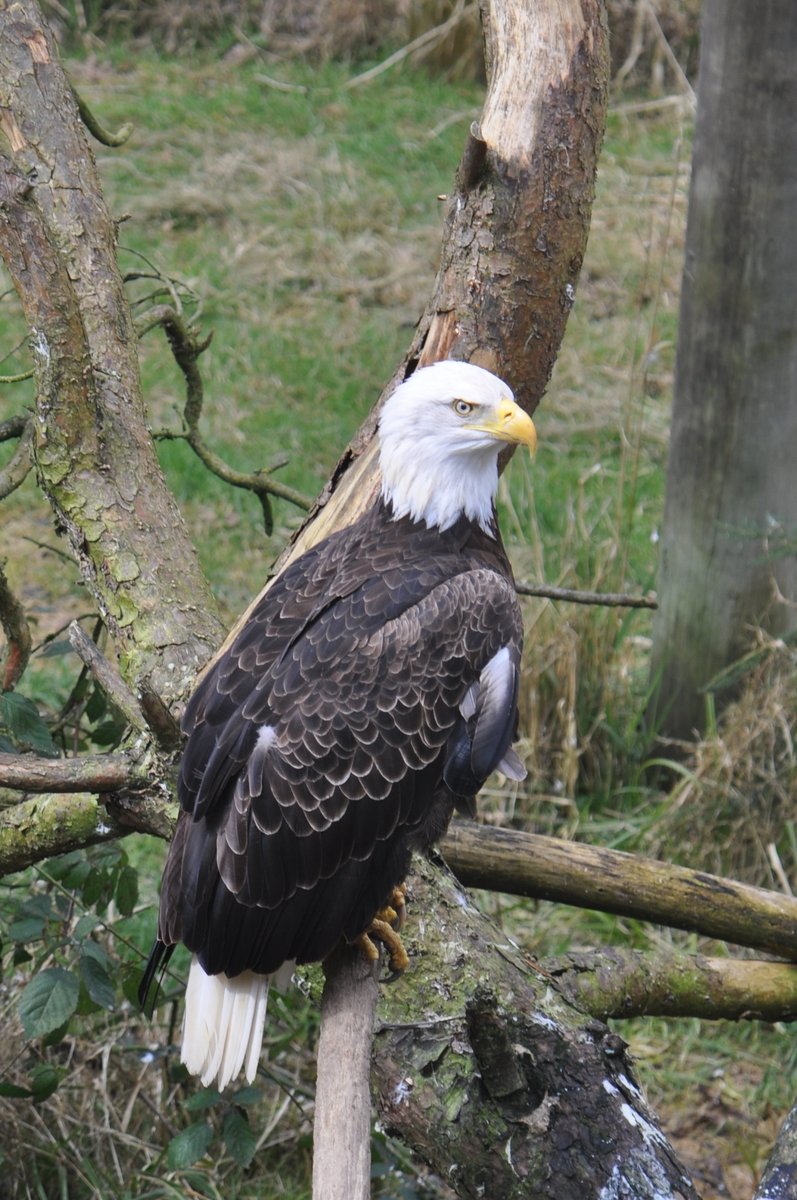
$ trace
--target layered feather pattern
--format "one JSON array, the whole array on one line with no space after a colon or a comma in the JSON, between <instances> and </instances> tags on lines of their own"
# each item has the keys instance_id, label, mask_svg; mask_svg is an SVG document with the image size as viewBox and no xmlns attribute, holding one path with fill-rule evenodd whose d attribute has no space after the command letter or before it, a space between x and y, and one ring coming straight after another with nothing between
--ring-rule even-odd
<instances>
[{"instance_id":1,"label":"layered feather pattern","mask_svg":"<svg viewBox=\"0 0 797 1200\"><path fill-rule=\"evenodd\" d=\"M141 989L144 993L174 944L181 941L194 953L186 1000L183 1057L190 1070L223 1088L242 1068L250 1079L256 1068L270 976L288 964L323 960L341 939L355 940L406 873L412 849L424 849L443 832L455 806L471 812L474 795L499 763L518 778L523 769L512 753L522 630L512 576L493 518L459 519L440 527L394 511L389 497L380 499L361 519L304 554L275 580L232 643L200 682L183 715L186 743L179 780L181 813L163 877L158 937ZM483 417L477 453L486 454Z\"/></svg>"}]
</instances>

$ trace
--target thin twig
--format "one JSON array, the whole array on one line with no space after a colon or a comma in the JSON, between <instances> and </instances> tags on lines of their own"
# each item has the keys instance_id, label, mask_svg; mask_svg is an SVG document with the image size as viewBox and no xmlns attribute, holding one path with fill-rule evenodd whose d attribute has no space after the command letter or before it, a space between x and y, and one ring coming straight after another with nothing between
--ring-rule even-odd
<instances>
[{"instance_id":1,"label":"thin twig","mask_svg":"<svg viewBox=\"0 0 797 1200\"><path fill-rule=\"evenodd\" d=\"M370 82L417 51L445 37L461 20L469 7L459 0L454 10L446 20L437 26L424 32L375 66L348 81L343 85L346 91Z\"/></svg>"},{"instance_id":2,"label":"thin twig","mask_svg":"<svg viewBox=\"0 0 797 1200\"><path fill-rule=\"evenodd\" d=\"M121 126L117 132L113 133L100 124L85 100L72 84L72 90L80 116L87 129L96 140L107 147L117 147L123 145L130 137L134 128L133 124L128 122Z\"/></svg>"},{"instance_id":3,"label":"thin twig","mask_svg":"<svg viewBox=\"0 0 797 1200\"><path fill-rule=\"evenodd\" d=\"M547 598L555 600L587 605L657 609L658 601L654 595L643 596L621 593L606 593L563 588L542 584L538 585L521 582L515 584L517 594Z\"/></svg>"},{"instance_id":4,"label":"thin twig","mask_svg":"<svg viewBox=\"0 0 797 1200\"><path fill-rule=\"evenodd\" d=\"M68 637L73 648L108 697L133 728L144 731L147 727L147 722L137 698L114 666L100 651L93 640L88 636L77 622L73 621L69 626Z\"/></svg>"},{"instance_id":5,"label":"thin twig","mask_svg":"<svg viewBox=\"0 0 797 1200\"><path fill-rule=\"evenodd\" d=\"M0 384L13 384L27 380L34 376L34 369L32 368L22 372L10 375L4 375L0 376Z\"/></svg>"},{"instance_id":6,"label":"thin twig","mask_svg":"<svg viewBox=\"0 0 797 1200\"><path fill-rule=\"evenodd\" d=\"M7 647L0 663L0 691L5 692L13 690L25 670L31 653L32 639L25 611L11 589L4 571L5 560L0 560L0 622L7 641Z\"/></svg>"},{"instance_id":7,"label":"thin twig","mask_svg":"<svg viewBox=\"0 0 797 1200\"><path fill-rule=\"evenodd\" d=\"M643 0L650 24L655 36L659 43L663 52L669 63L684 94L688 98L690 105L694 111L697 105L697 99L693 88L681 65L672 49L659 21L657 14L650 0Z\"/></svg>"},{"instance_id":8,"label":"thin twig","mask_svg":"<svg viewBox=\"0 0 797 1200\"><path fill-rule=\"evenodd\" d=\"M14 491L22 484L32 468L33 462L33 456L32 452L34 436L34 429L32 419L28 419L20 435L18 444L8 462L0 472L0 499L4 499Z\"/></svg>"},{"instance_id":9,"label":"thin twig","mask_svg":"<svg viewBox=\"0 0 797 1200\"><path fill-rule=\"evenodd\" d=\"M270 496L281 498L306 511L310 509L312 501L302 493L274 479L267 471L241 472L231 467L207 445L198 428L204 400L204 389L202 377L198 367L198 359L210 343L210 335L200 342L179 314L167 304L152 307L137 320L139 336L159 325L163 327L175 359L183 374L186 386L186 399L183 416L186 428L184 432L161 431L153 435L158 439L185 440L203 464L215 475L230 485L254 492L262 505L266 534L273 531L273 517L270 504Z\"/></svg>"},{"instance_id":10,"label":"thin twig","mask_svg":"<svg viewBox=\"0 0 797 1200\"><path fill-rule=\"evenodd\" d=\"M14 439L20 437L23 433L29 421L29 415L24 413L19 413L12 417L8 418L0 423L0 442Z\"/></svg>"}]
</instances>

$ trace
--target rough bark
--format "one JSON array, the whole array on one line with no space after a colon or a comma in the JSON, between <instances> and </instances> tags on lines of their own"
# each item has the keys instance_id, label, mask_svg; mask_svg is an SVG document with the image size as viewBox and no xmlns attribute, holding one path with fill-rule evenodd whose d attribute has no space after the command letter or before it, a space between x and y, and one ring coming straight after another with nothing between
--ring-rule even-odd
<instances>
[{"instance_id":1,"label":"rough bark","mask_svg":"<svg viewBox=\"0 0 797 1200\"><path fill-rule=\"evenodd\" d=\"M797 1194L797 1104L792 1109L778 1136L752 1200L788 1200Z\"/></svg>"},{"instance_id":2,"label":"rough bark","mask_svg":"<svg viewBox=\"0 0 797 1200\"><path fill-rule=\"evenodd\" d=\"M698 101L680 317L674 403L652 669L658 690L652 716L655 729L675 738L688 737L705 721L704 686L745 651L752 626L761 624L778 637L797 626L797 560L793 551L797 514L793 451L797 438L797 241L794 236L794 214L797 209L797 74L797 25L791 0L705 0Z\"/></svg>"},{"instance_id":3,"label":"rough bark","mask_svg":"<svg viewBox=\"0 0 797 1200\"><path fill-rule=\"evenodd\" d=\"M587 1020L554 991L549 975L537 969L474 907L454 879L426 862L417 862L410 889L415 937L405 936L412 964L401 980L382 991L374 1055L374 1088L379 1117L386 1130L407 1140L463 1198L575 1200L599 1196L638 1200L696 1196L691 1184L675 1158L636 1085L624 1042L598 1021Z\"/></svg>"},{"instance_id":4,"label":"rough bark","mask_svg":"<svg viewBox=\"0 0 797 1200\"><path fill-rule=\"evenodd\" d=\"M51 35L33 0L22 0L0 8L0 121L11 154L0 162L0 247L28 320L37 381L34 451L39 479L116 643L126 677L135 687L143 682L169 701L181 695L222 635L214 603L176 505L163 480L146 423L138 372L137 341L116 261L116 229L104 202L91 151Z\"/></svg>"},{"instance_id":5,"label":"rough bark","mask_svg":"<svg viewBox=\"0 0 797 1200\"><path fill-rule=\"evenodd\" d=\"M510 830L491 829L465 821L455 821L440 846L447 862L464 885L555 901L655 922L762 950L792 960L797 959L797 901L793 897L669 863L609 849Z\"/></svg>"},{"instance_id":6,"label":"rough bark","mask_svg":"<svg viewBox=\"0 0 797 1200\"><path fill-rule=\"evenodd\" d=\"M131 784L135 776L135 766L126 756L105 754L80 756L67 759L45 759L28 755L9 754L0 752L0 786L18 789L22 791L43 792L54 790L64 793L89 791L98 792L116 791ZM142 783L146 781L146 776L142 776Z\"/></svg>"}]
</instances>

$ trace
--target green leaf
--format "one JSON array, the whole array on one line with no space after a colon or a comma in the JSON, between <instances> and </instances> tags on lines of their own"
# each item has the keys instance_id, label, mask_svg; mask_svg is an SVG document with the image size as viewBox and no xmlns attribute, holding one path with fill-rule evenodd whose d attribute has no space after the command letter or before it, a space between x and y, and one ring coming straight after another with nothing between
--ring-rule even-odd
<instances>
[{"instance_id":1,"label":"green leaf","mask_svg":"<svg viewBox=\"0 0 797 1200\"><path fill-rule=\"evenodd\" d=\"M41 917L24 917L11 923L8 928L8 936L12 942L25 943L38 939L43 936L45 923Z\"/></svg>"},{"instance_id":2,"label":"green leaf","mask_svg":"<svg viewBox=\"0 0 797 1200\"><path fill-rule=\"evenodd\" d=\"M121 974L121 984L123 996L133 1007L137 1012L140 1006L138 992L141 981L141 966L137 963L134 965L130 964L126 964L122 967Z\"/></svg>"},{"instance_id":3,"label":"green leaf","mask_svg":"<svg viewBox=\"0 0 797 1200\"><path fill-rule=\"evenodd\" d=\"M42 1043L44 1047L56 1046L64 1040L69 1028L69 1017L62 1024L58 1026L44 1038Z\"/></svg>"},{"instance_id":4,"label":"green leaf","mask_svg":"<svg viewBox=\"0 0 797 1200\"><path fill-rule=\"evenodd\" d=\"M91 739L98 747L108 747L116 744L120 741L125 729L125 724L121 721L111 719L102 722L94 728L91 734Z\"/></svg>"},{"instance_id":5,"label":"green leaf","mask_svg":"<svg viewBox=\"0 0 797 1200\"><path fill-rule=\"evenodd\" d=\"M170 1169L177 1170L191 1166L205 1154L213 1138L213 1131L210 1125L203 1121L193 1124L171 1139L168 1146L167 1155L167 1162Z\"/></svg>"},{"instance_id":6,"label":"green leaf","mask_svg":"<svg viewBox=\"0 0 797 1200\"><path fill-rule=\"evenodd\" d=\"M122 916L130 916L133 912L138 901L138 873L136 869L126 864L119 872L115 893L116 904Z\"/></svg>"},{"instance_id":7,"label":"green leaf","mask_svg":"<svg viewBox=\"0 0 797 1200\"><path fill-rule=\"evenodd\" d=\"M213 1106L221 1099L220 1092L214 1088L204 1088L200 1091L197 1091L186 1100L184 1104L186 1111L192 1112L201 1111Z\"/></svg>"},{"instance_id":8,"label":"green leaf","mask_svg":"<svg viewBox=\"0 0 797 1200\"><path fill-rule=\"evenodd\" d=\"M83 942L81 949L81 953L85 956L90 957L95 960L108 972L111 968L111 959L102 944L90 939Z\"/></svg>"},{"instance_id":9,"label":"green leaf","mask_svg":"<svg viewBox=\"0 0 797 1200\"><path fill-rule=\"evenodd\" d=\"M107 713L108 704L106 695L98 685L95 685L87 702L85 711L88 719L92 724L98 721Z\"/></svg>"},{"instance_id":10,"label":"green leaf","mask_svg":"<svg viewBox=\"0 0 797 1200\"><path fill-rule=\"evenodd\" d=\"M237 1111L231 1111L226 1115L223 1125L223 1136L227 1150L232 1158L240 1167L245 1168L250 1164L255 1154L257 1146L257 1140L245 1116Z\"/></svg>"},{"instance_id":11,"label":"green leaf","mask_svg":"<svg viewBox=\"0 0 797 1200\"><path fill-rule=\"evenodd\" d=\"M104 908L110 899L111 885L109 874L106 870L93 868L89 873L82 886L82 901L88 907L99 906Z\"/></svg>"},{"instance_id":12,"label":"green leaf","mask_svg":"<svg viewBox=\"0 0 797 1200\"><path fill-rule=\"evenodd\" d=\"M46 643L39 651L39 656L45 658L61 656L75 652L70 642L66 639L55 639Z\"/></svg>"},{"instance_id":13,"label":"green leaf","mask_svg":"<svg viewBox=\"0 0 797 1200\"><path fill-rule=\"evenodd\" d=\"M75 941L81 941L88 937L101 922L99 918L93 914L85 914L78 919L75 925L73 933L73 937Z\"/></svg>"},{"instance_id":14,"label":"green leaf","mask_svg":"<svg viewBox=\"0 0 797 1200\"><path fill-rule=\"evenodd\" d=\"M52 739L47 727L41 718L35 704L29 699L14 692L0 694L0 722L20 746L50 757L59 757L59 752Z\"/></svg>"},{"instance_id":15,"label":"green leaf","mask_svg":"<svg viewBox=\"0 0 797 1200\"><path fill-rule=\"evenodd\" d=\"M32 1094L31 1090L6 1081L0 1081L0 1097L13 1098L29 1098Z\"/></svg>"},{"instance_id":16,"label":"green leaf","mask_svg":"<svg viewBox=\"0 0 797 1200\"><path fill-rule=\"evenodd\" d=\"M26 1037L30 1039L45 1036L63 1025L75 1012L79 995L79 981L75 975L61 967L53 967L40 972L27 984L20 997L19 1011Z\"/></svg>"},{"instance_id":17,"label":"green leaf","mask_svg":"<svg viewBox=\"0 0 797 1200\"><path fill-rule=\"evenodd\" d=\"M47 876L57 880L64 880L70 871L75 867L85 863L85 850L75 850L46 860L44 864L44 871Z\"/></svg>"},{"instance_id":18,"label":"green leaf","mask_svg":"<svg viewBox=\"0 0 797 1200\"><path fill-rule=\"evenodd\" d=\"M31 1090L34 1104L41 1103L52 1095L56 1090L65 1074L64 1070L50 1064L42 1063L36 1067L31 1076Z\"/></svg>"},{"instance_id":19,"label":"green leaf","mask_svg":"<svg viewBox=\"0 0 797 1200\"><path fill-rule=\"evenodd\" d=\"M240 1089L234 1093L233 1102L237 1105L253 1105L260 1102L263 1098L263 1092L261 1088L257 1086L248 1086Z\"/></svg>"},{"instance_id":20,"label":"green leaf","mask_svg":"<svg viewBox=\"0 0 797 1200\"><path fill-rule=\"evenodd\" d=\"M79 962L80 975L87 992L95 1003L108 1010L113 1009L115 1005L115 994L114 987L107 968L94 953L85 953L89 946L95 943L87 943Z\"/></svg>"},{"instance_id":21,"label":"green leaf","mask_svg":"<svg viewBox=\"0 0 797 1200\"><path fill-rule=\"evenodd\" d=\"M29 897L22 905L22 910L28 915L46 918L50 916L52 912L52 897L48 894L40 894Z\"/></svg>"}]
</instances>

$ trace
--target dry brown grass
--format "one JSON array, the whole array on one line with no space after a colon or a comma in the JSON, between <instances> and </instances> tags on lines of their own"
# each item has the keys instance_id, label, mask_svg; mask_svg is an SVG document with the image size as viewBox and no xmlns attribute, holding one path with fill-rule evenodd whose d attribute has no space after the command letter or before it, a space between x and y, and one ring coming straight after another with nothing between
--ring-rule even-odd
<instances>
[{"instance_id":1,"label":"dry brown grass","mask_svg":"<svg viewBox=\"0 0 797 1200\"><path fill-rule=\"evenodd\" d=\"M651 846L665 856L677 855L679 861L767 887L790 892L797 875L797 769L793 732L797 725L797 655L795 648L756 630L754 647L750 652L738 697L725 708L715 726L705 737L690 745L674 744L671 751L680 759L680 776L671 791L669 802L661 819L650 832Z\"/></svg>"}]
</instances>

